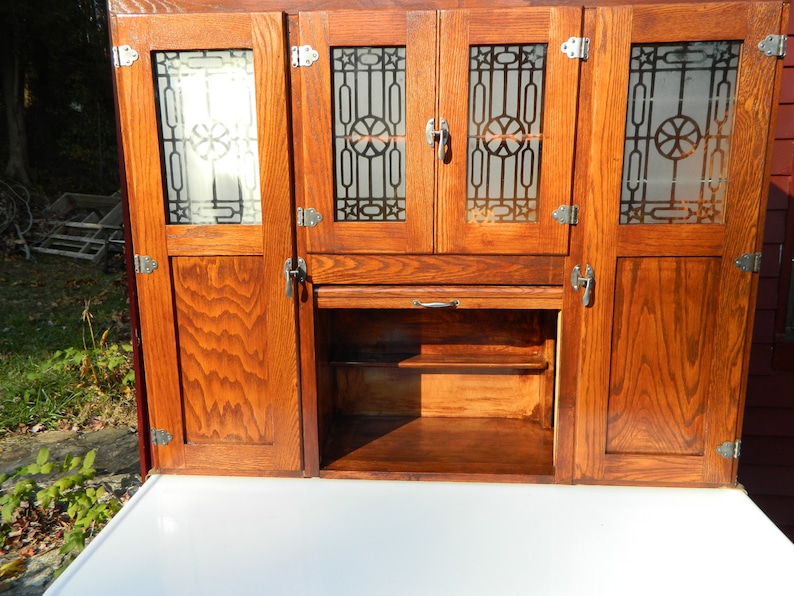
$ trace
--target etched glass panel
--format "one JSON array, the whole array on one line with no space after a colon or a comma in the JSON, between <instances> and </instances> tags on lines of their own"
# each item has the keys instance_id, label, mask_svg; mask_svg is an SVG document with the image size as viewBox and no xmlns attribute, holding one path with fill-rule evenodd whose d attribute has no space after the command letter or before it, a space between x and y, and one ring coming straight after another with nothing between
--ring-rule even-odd
<instances>
[{"instance_id":1,"label":"etched glass panel","mask_svg":"<svg viewBox=\"0 0 794 596\"><path fill-rule=\"evenodd\" d=\"M542 123L546 44L526 45L474 46L470 48L468 156L467 183L467 223L537 223L542 139Z\"/></svg>"},{"instance_id":2,"label":"etched glass panel","mask_svg":"<svg viewBox=\"0 0 794 596\"><path fill-rule=\"evenodd\" d=\"M405 47L344 47L332 49L333 129L333 145L335 184L335 221L405 221Z\"/></svg>"},{"instance_id":3,"label":"etched glass panel","mask_svg":"<svg viewBox=\"0 0 794 596\"><path fill-rule=\"evenodd\" d=\"M741 42L718 41L632 46L622 182L620 224L702 223L717 224L724 222L724 202L728 183L727 172Z\"/></svg>"},{"instance_id":4,"label":"etched glass panel","mask_svg":"<svg viewBox=\"0 0 794 596\"><path fill-rule=\"evenodd\" d=\"M206 51L158 52L153 54L158 101L163 168L168 224L261 224L261 207L254 88L253 58L251 50L212 50Z\"/></svg>"}]
</instances>

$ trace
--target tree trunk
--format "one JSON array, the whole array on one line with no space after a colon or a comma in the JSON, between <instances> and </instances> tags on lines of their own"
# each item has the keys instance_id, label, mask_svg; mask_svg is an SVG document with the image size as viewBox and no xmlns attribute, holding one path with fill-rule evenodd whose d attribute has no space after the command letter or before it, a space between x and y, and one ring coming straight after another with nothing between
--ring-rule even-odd
<instances>
[{"instance_id":1,"label":"tree trunk","mask_svg":"<svg viewBox=\"0 0 794 596\"><path fill-rule=\"evenodd\" d=\"M0 28L0 75L2 79L2 91L4 99L8 132L9 150L9 158L3 176L19 182L28 187L32 186L29 175L28 147L24 113L24 81L22 65L20 58L18 32L14 26L10 23Z\"/></svg>"}]
</instances>

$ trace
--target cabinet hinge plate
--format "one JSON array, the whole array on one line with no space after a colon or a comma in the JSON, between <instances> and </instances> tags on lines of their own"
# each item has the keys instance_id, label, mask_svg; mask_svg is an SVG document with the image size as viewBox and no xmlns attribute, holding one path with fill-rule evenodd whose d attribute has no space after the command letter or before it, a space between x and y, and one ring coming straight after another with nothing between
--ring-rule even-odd
<instances>
[{"instance_id":1,"label":"cabinet hinge plate","mask_svg":"<svg viewBox=\"0 0 794 596\"><path fill-rule=\"evenodd\" d=\"M112 49L113 63L115 67L130 66L139 58L138 52L128 45L123 45L121 46L114 46Z\"/></svg>"},{"instance_id":2,"label":"cabinet hinge plate","mask_svg":"<svg viewBox=\"0 0 794 596\"><path fill-rule=\"evenodd\" d=\"M145 255L134 255L134 267L135 273L142 274L150 274L159 267L158 266L157 262L150 257Z\"/></svg>"},{"instance_id":3,"label":"cabinet hinge plate","mask_svg":"<svg viewBox=\"0 0 794 596\"><path fill-rule=\"evenodd\" d=\"M727 441L723 443L716 448L717 453L722 457L726 459L737 459L740 457L741 447L741 440L737 440L735 441Z\"/></svg>"},{"instance_id":4,"label":"cabinet hinge plate","mask_svg":"<svg viewBox=\"0 0 794 596\"><path fill-rule=\"evenodd\" d=\"M786 53L786 49L787 35L776 35L772 34L768 36L758 44L758 49L769 57L784 57Z\"/></svg>"},{"instance_id":5,"label":"cabinet hinge plate","mask_svg":"<svg viewBox=\"0 0 794 596\"><path fill-rule=\"evenodd\" d=\"M561 51L567 56L572 59L579 59L586 60L589 55L589 51L590 39L585 37L572 37L561 44Z\"/></svg>"},{"instance_id":6,"label":"cabinet hinge plate","mask_svg":"<svg viewBox=\"0 0 794 596\"><path fill-rule=\"evenodd\" d=\"M552 212L552 218L562 225L574 225L578 224L579 206L577 205L562 205Z\"/></svg>"},{"instance_id":7,"label":"cabinet hinge plate","mask_svg":"<svg viewBox=\"0 0 794 596\"><path fill-rule=\"evenodd\" d=\"M302 46L292 46L292 66L296 68L303 66L310 66L319 59L319 52L308 45Z\"/></svg>"},{"instance_id":8,"label":"cabinet hinge plate","mask_svg":"<svg viewBox=\"0 0 794 596\"><path fill-rule=\"evenodd\" d=\"M297 225L300 227L314 227L320 223L323 219L323 216L313 208L304 209L299 207L297 210Z\"/></svg>"},{"instance_id":9,"label":"cabinet hinge plate","mask_svg":"<svg viewBox=\"0 0 794 596\"><path fill-rule=\"evenodd\" d=\"M153 445L162 446L169 444L173 440L173 436L165 430L161 429L150 428L151 437L151 441Z\"/></svg>"},{"instance_id":10,"label":"cabinet hinge plate","mask_svg":"<svg viewBox=\"0 0 794 596\"><path fill-rule=\"evenodd\" d=\"M760 251L755 253L745 253L734 261L735 266L744 272L751 272L756 273L760 272L762 254Z\"/></svg>"}]
</instances>

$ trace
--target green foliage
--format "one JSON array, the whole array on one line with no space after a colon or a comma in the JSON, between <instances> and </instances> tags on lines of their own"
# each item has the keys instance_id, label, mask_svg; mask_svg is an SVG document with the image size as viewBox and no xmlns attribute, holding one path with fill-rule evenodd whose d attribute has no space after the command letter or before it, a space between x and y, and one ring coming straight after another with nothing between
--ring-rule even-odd
<instances>
[{"instance_id":1,"label":"green foliage","mask_svg":"<svg viewBox=\"0 0 794 596\"><path fill-rule=\"evenodd\" d=\"M102 424L136 425L136 415L132 347L129 337L126 284L123 273L109 275L89 266L66 259L42 255L34 262L11 258L0 259L0 302L5 308L0 308L0 434L33 428L42 430ZM95 332L97 328L106 330L101 335Z\"/></svg>"},{"instance_id":2,"label":"green foliage","mask_svg":"<svg viewBox=\"0 0 794 596\"><path fill-rule=\"evenodd\" d=\"M44 448L39 451L36 462L19 468L11 475L0 475L0 483L13 482L13 488L0 496L0 546L6 546L15 527L24 518L29 519L32 515L39 519L55 517L68 522L68 528L63 534L63 544L60 549L60 553L67 556L66 564L56 572L56 576L84 549L87 540L103 527L122 506L116 497L106 492L102 486L96 487L88 485L95 473L93 466L96 454L95 450L89 451L84 458L67 455L62 463L57 465L49 460L49 450Z\"/></svg>"}]
</instances>

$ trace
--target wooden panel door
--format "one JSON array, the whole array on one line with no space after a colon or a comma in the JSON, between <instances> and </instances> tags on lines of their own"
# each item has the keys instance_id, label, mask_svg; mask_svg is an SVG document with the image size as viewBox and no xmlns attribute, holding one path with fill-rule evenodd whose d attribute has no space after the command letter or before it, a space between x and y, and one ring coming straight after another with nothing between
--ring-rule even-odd
<instances>
[{"instance_id":1,"label":"wooden panel door","mask_svg":"<svg viewBox=\"0 0 794 596\"><path fill-rule=\"evenodd\" d=\"M583 75L582 141L583 188L586 193L582 223L584 235L582 271L590 264L596 279L590 306L581 306L582 342L576 415L574 479L585 482L726 485L735 483L735 460L719 456L717 446L740 437L738 422L746 375L753 296L758 274L739 270L735 259L759 249L759 220L763 212L765 159L778 60L759 52L758 42L781 28L780 3L700 4L597 9L589 62Z\"/></svg>"},{"instance_id":2,"label":"wooden panel door","mask_svg":"<svg viewBox=\"0 0 794 596\"><path fill-rule=\"evenodd\" d=\"M436 223L436 251L442 253L495 254L566 254L569 228L554 219L552 211L571 204L572 168L580 59L567 57L560 47L572 37L580 35L581 9L570 7L497 10L453 10L440 12L439 117L447 120L450 131L450 147L444 161L438 163L438 191Z\"/></svg>"},{"instance_id":3,"label":"wooden panel door","mask_svg":"<svg viewBox=\"0 0 794 596\"><path fill-rule=\"evenodd\" d=\"M434 152L425 141L426 122L433 118L435 109L436 20L434 12L349 11L300 13L300 43L318 51L317 61L294 72L301 77L301 118L303 153L304 197L299 198L299 206L316 209L324 218L317 226L306 230L306 245L308 252L397 253L430 253L433 249Z\"/></svg>"},{"instance_id":4,"label":"wooden panel door","mask_svg":"<svg viewBox=\"0 0 794 596\"><path fill-rule=\"evenodd\" d=\"M294 300L286 297L283 264L293 254L287 119L284 28L281 14L118 17L113 22L113 44L130 46L139 54L136 62L116 69L120 121L134 251L157 262L155 271L136 275L147 395L151 427L171 434L171 442L153 447L154 466L160 470L236 474L300 473L301 459L297 389L297 362Z\"/></svg>"}]
</instances>

